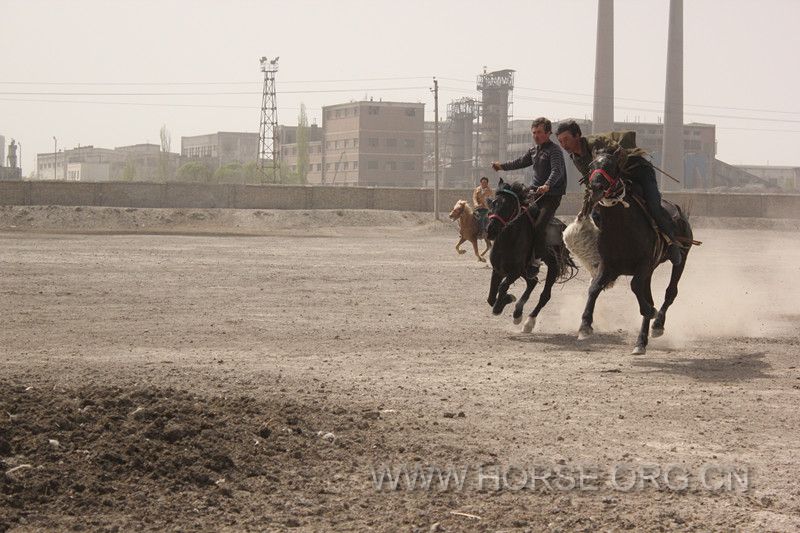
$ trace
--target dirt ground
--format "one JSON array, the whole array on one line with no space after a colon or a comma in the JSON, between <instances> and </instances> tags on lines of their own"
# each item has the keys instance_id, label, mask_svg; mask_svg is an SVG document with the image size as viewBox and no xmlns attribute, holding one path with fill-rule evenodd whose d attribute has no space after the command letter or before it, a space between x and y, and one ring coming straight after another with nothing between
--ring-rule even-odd
<instances>
[{"instance_id":1,"label":"dirt ground","mask_svg":"<svg viewBox=\"0 0 800 533\"><path fill-rule=\"evenodd\" d=\"M798 358L800 243L795 222L757 222L698 220L694 236L705 243L693 251L663 338L652 339L646 356L630 356L639 322L635 300L625 279L599 297L593 339L575 339L589 281L585 273L556 290L532 334L523 334L509 314L493 317L486 301L490 270L469 254L456 255L454 223L433 223L426 214L362 211L307 212L30 207L3 207L0 220L0 531L73 530L535 531L680 530L797 531L800 527L800 362ZM660 268L653 290L660 305L668 271ZM463 472L463 484L441 482ZM427 489L419 480L435 475Z\"/></svg>"}]
</instances>

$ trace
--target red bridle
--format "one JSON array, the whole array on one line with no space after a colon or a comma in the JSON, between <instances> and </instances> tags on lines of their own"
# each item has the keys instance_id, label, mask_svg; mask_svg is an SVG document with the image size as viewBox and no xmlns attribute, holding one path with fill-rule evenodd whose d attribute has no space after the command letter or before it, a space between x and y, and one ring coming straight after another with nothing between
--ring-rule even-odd
<instances>
[{"instance_id":1,"label":"red bridle","mask_svg":"<svg viewBox=\"0 0 800 533\"><path fill-rule=\"evenodd\" d=\"M597 174L601 175L608 183L609 187L605 189L604 193L604 197L609 197L614 189L614 187L618 184L619 180L615 178L608 174L604 169L600 168L601 169L595 169L590 175L589 180L589 184Z\"/></svg>"},{"instance_id":2,"label":"red bridle","mask_svg":"<svg viewBox=\"0 0 800 533\"><path fill-rule=\"evenodd\" d=\"M497 220L501 223L503 228L507 226L516 219L519 215L521 211L521 203L519 199L516 194L510 191L504 190L506 189L497 190L498 194L503 193L507 195L511 196L515 199L516 203L515 210L514 214L507 220L495 213L491 214L488 218Z\"/></svg>"}]
</instances>

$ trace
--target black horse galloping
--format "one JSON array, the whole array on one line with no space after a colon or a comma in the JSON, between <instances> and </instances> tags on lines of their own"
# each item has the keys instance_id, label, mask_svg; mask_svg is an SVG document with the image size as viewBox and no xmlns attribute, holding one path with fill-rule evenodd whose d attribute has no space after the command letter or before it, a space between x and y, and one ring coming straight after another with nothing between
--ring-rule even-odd
<instances>
[{"instance_id":1,"label":"black horse galloping","mask_svg":"<svg viewBox=\"0 0 800 533\"><path fill-rule=\"evenodd\" d=\"M675 238L682 244L682 260L677 266L673 265L670 281L666 291L664 303L660 310L656 311L651 290L651 277L657 266L668 259L666 243L656 231L641 200L632 193L630 185L620 178L619 160L620 154L616 152L601 151L597 153L590 167L589 185L591 190L591 202L599 219L600 233L598 239L598 247L601 260L597 274L591 283L579 333L579 339L584 339L593 333L592 327L594 307L600 292L620 275L632 275L631 288L637 298L643 320L633 355L646 354L650 321L655 318L651 332L655 338L663 334L667 310L677 297L678 283L684 270L690 246L699 242L693 240L692 230L687 217L678 206L674 206L678 216ZM662 201L666 208L672 205Z\"/></svg>"},{"instance_id":2,"label":"black horse galloping","mask_svg":"<svg viewBox=\"0 0 800 533\"><path fill-rule=\"evenodd\" d=\"M498 316L508 304L516 299L508 293L510 286L527 272L534 245L534 225L539 209L533 204L527 205L530 189L518 182L509 184L500 179L489 219L487 236L493 243L490 255L490 261L493 268L488 302L493 308L493 313ZM523 328L524 333L530 333L535 325L538 314L551 298L552 287L558 278L569 279L574 276L577 269L560 237L564 224L554 218L548 229L548 243L546 257L540 258L547 266L547 274L544 286L537 305L530 314ZM515 325L522 321L523 308L538 282L537 276L525 279L527 286L515 307L513 315Z\"/></svg>"}]
</instances>

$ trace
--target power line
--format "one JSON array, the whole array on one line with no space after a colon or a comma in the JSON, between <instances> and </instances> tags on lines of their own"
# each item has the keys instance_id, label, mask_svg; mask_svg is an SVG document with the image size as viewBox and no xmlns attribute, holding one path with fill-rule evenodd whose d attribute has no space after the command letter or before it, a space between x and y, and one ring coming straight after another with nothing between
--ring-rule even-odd
<instances>
[{"instance_id":1,"label":"power line","mask_svg":"<svg viewBox=\"0 0 800 533\"><path fill-rule=\"evenodd\" d=\"M247 81L202 81L180 82L43 82L21 81L0 81L0 84L17 85L45 85L68 86L176 86L199 85L259 85L259 82ZM410 80L429 79L431 76L419 76L417 77L401 77L367 78L333 79L301 80L293 80L281 81L281 84L308 83L331 83L365 81L391 81Z\"/></svg>"},{"instance_id":2,"label":"power line","mask_svg":"<svg viewBox=\"0 0 800 533\"><path fill-rule=\"evenodd\" d=\"M89 101L83 100L62 100L40 99L4 98L0 97L0 101L26 102L41 103L60 103L83 104L118 105L141 106L168 107L205 108L226 109L244 109L253 110L259 107L256 105L247 106L243 105L225 105L203 104L156 103L134 102ZM282 107L278 110L299 110L299 107ZM305 109L318 110L322 108L311 107Z\"/></svg>"},{"instance_id":3,"label":"power line","mask_svg":"<svg viewBox=\"0 0 800 533\"><path fill-rule=\"evenodd\" d=\"M200 81L178 82L77 82L23 81L13 80L11 81L0 81L0 85L37 85L70 86L185 86L208 85L245 85L258 86L259 82L247 81ZM406 77L358 78L323 79L293 80L282 81L281 84L319 83L335 83L365 81L388 81L429 79L431 76L410 76ZM800 111L789 111L772 109L685 103L685 107L695 107L728 110L800 115ZM515 91L531 91L593 98L593 94L570 91L547 89L531 87L515 86ZM620 100L663 105L663 101L617 96L615 100ZM474 84L475 79L468 79L444 77L438 77L438 79L450 81ZM447 87L447 89L458 91L467 91L462 88ZM250 93L217 93L221 95L226 94L252 94ZM372 89L376 90L399 90L397 89ZM280 91L284 93L291 93L294 91ZM317 92L311 90L301 92ZM469 92L478 92L471 89Z\"/></svg>"},{"instance_id":4,"label":"power line","mask_svg":"<svg viewBox=\"0 0 800 533\"><path fill-rule=\"evenodd\" d=\"M9 96L215 96L260 95L260 92L250 91L193 92L63 92L41 91L0 91L0 95ZM279 91L283 94L337 93L348 92L368 92L385 91L416 90L427 89L427 86L407 86L402 87L357 88L337 89L301 90Z\"/></svg>"}]
</instances>

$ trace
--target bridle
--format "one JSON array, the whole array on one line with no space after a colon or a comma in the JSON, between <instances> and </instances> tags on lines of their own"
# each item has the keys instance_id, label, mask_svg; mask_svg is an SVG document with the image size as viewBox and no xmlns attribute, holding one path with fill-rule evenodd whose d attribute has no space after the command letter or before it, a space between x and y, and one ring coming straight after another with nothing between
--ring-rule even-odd
<instances>
[{"instance_id":1,"label":"bridle","mask_svg":"<svg viewBox=\"0 0 800 533\"><path fill-rule=\"evenodd\" d=\"M510 190L506 189L499 189L496 194L504 194L513 197L516 203L515 208L514 214L507 220L502 217L499 214L493 213L487 218L496 220L500 222L504 228L510 224L521 214L522 210L522 205L520 200L517 194Z\"/></svg>"},{"instance_id":2,"label":"bridle","mask_svg":"<svg viewBox=\"0 0 800 533\"><path fill-rule=\"evenodd\" d=\"M592 171L587 181L590 185L595 176L600 175L608 184L603 193L603 197L597 203L605 207L611 207L621 202L625 208L630 205L624 199L626 192L626 188L624 180L611 176L604 168L597 168ZM599 160L603 156L598 156L591 162L593 163ZM621 182L621 191L616 191L617 187Z\"/></svg>"}]
</instances>

